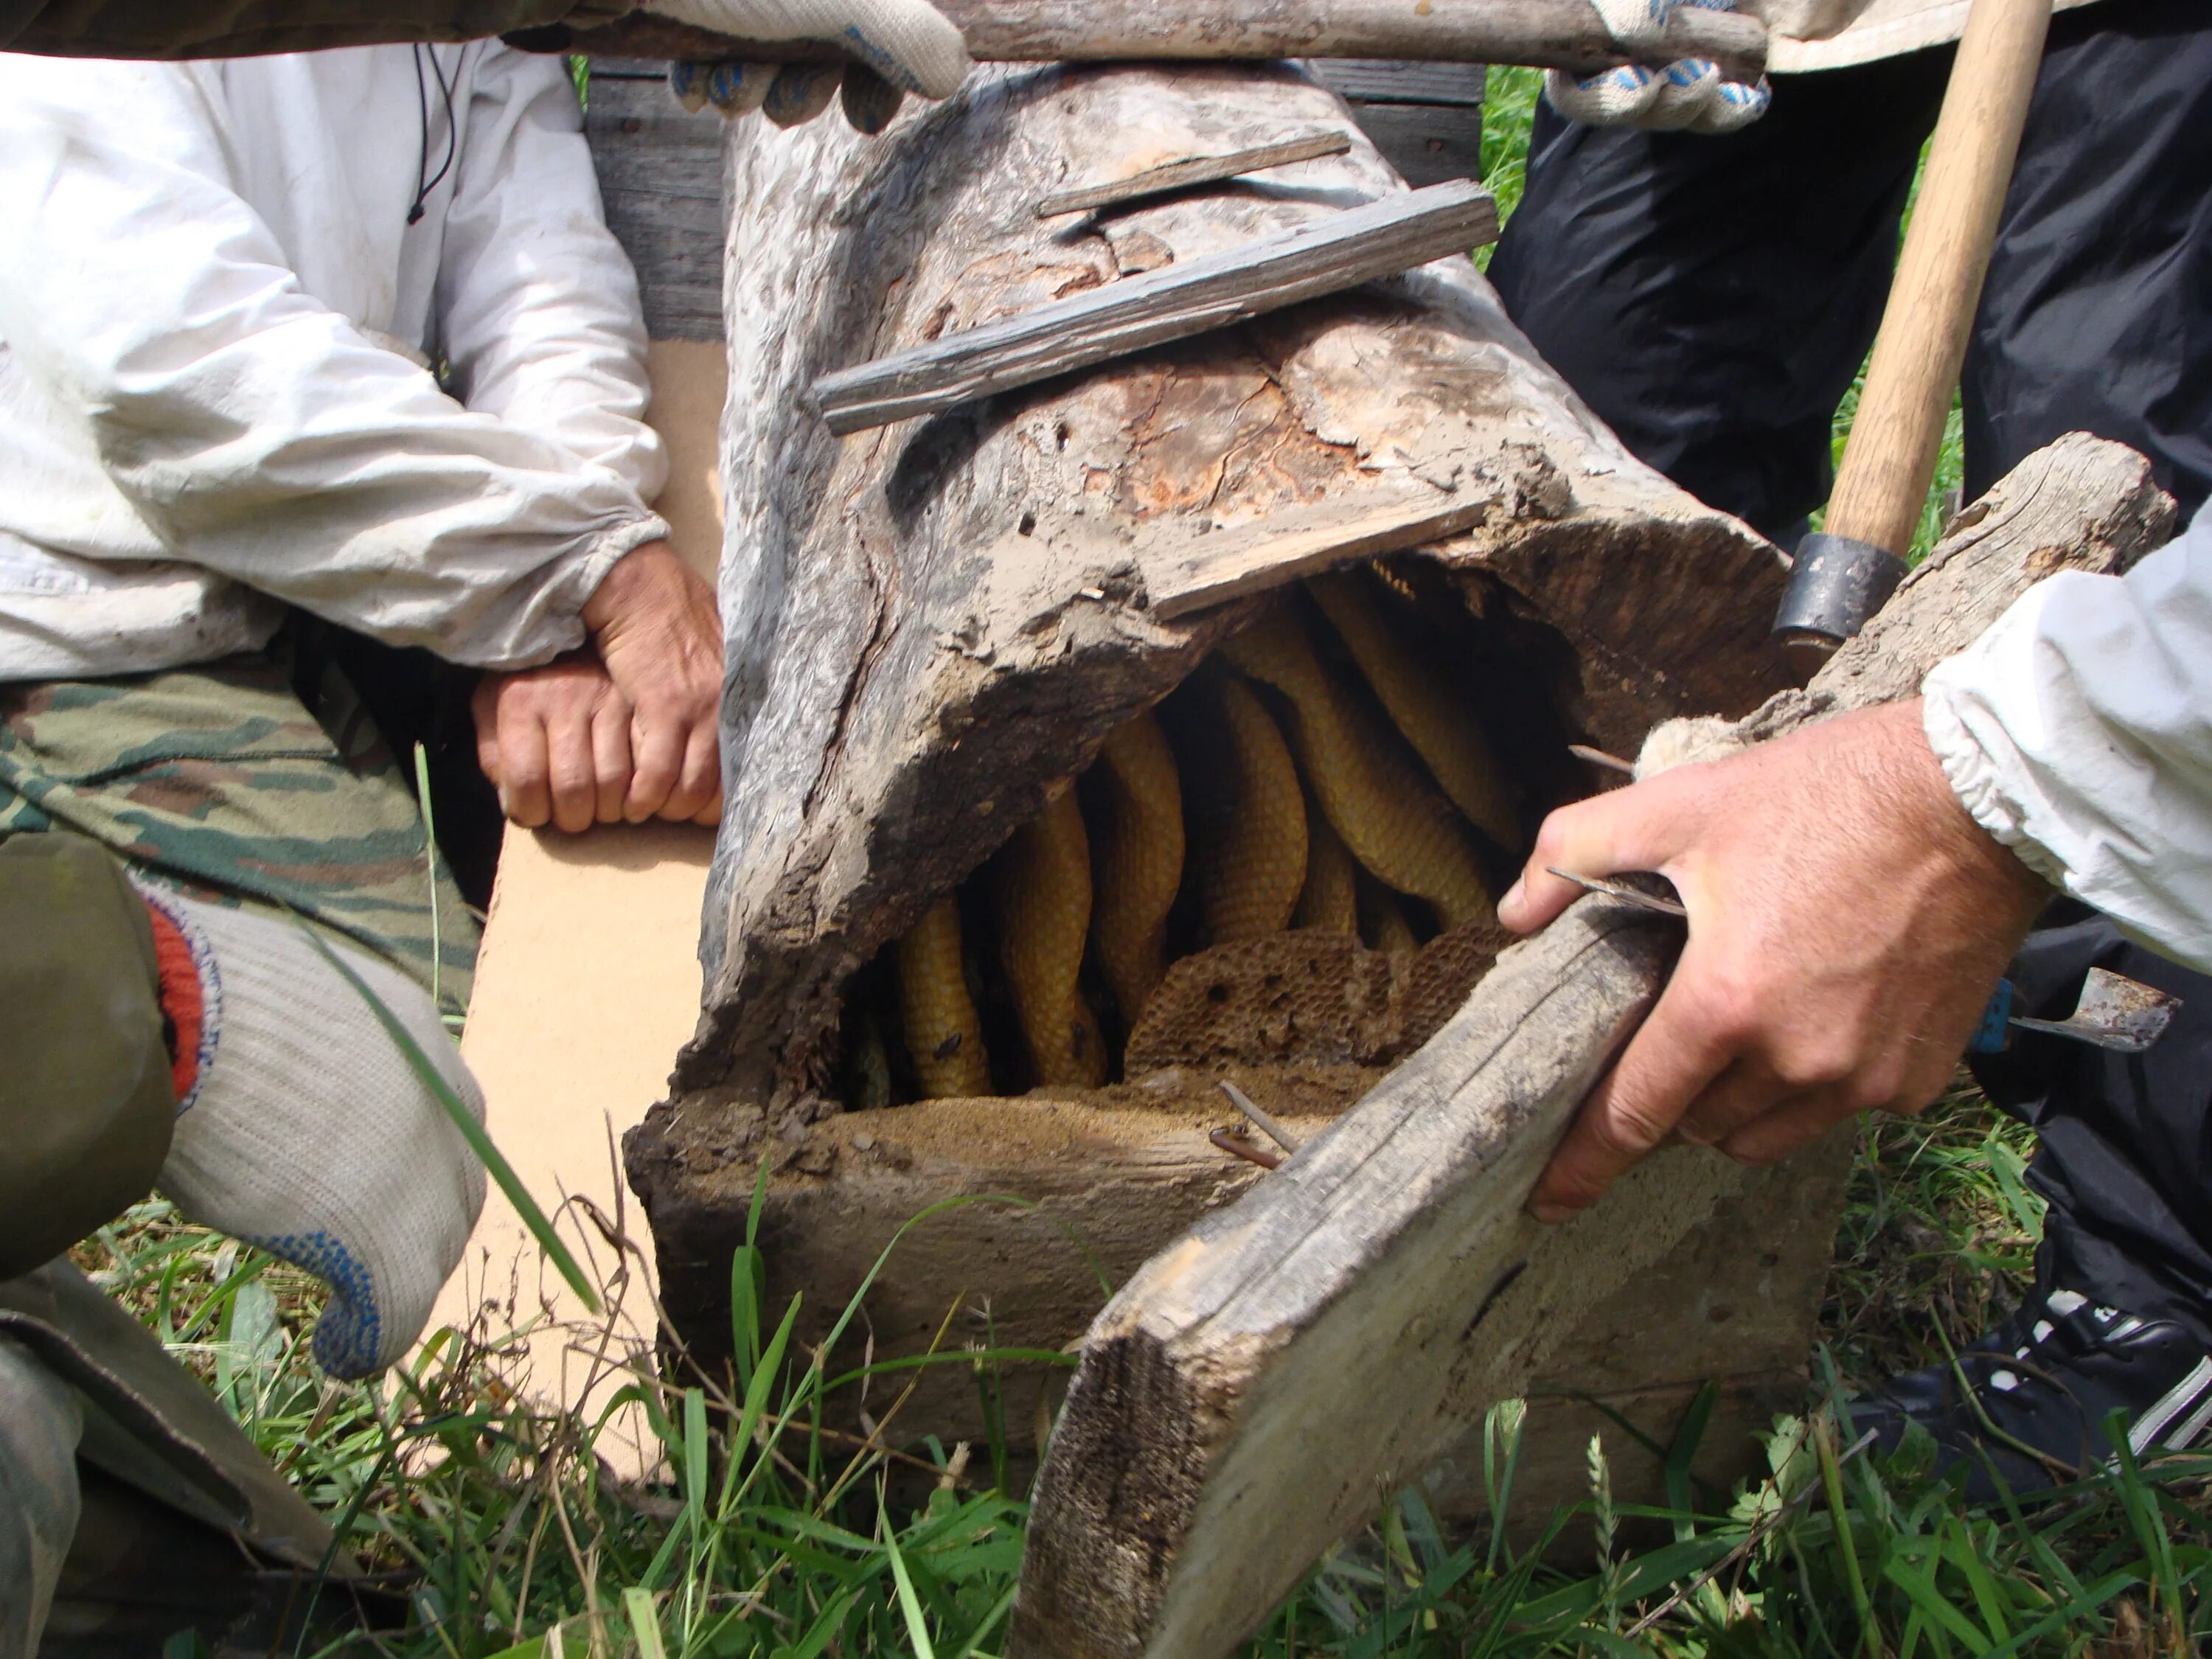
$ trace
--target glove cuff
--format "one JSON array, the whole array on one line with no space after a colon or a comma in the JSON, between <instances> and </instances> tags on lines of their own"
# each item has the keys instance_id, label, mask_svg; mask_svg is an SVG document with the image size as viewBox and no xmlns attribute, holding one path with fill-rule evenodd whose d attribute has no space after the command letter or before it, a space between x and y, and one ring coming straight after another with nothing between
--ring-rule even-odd
<instances>
[{"instance_id":1,"label":"glove cuff","mask_svg":"<svg viewBox=\"0 0 2212 1659\"><path fill-rule=\"evenodd\" d=\"M163 1040L171 1059L172 1088L179 1114L192 1107L210 1061L221 1019L222 995L221 975L214 950L207 938L172 896L151 884L133 880L134 888L147 903L154 942L157 979L157 1000L163 1018Z\"/></svg>"}]
</instances>

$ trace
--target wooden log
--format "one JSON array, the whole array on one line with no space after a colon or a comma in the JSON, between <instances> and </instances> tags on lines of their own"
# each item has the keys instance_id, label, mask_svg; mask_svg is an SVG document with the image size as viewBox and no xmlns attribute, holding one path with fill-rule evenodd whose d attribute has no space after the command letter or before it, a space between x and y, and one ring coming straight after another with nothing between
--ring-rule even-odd
<instances>
[{"instance_id":1,"label":"wooden log","mask_svg":"<svg viewBox=\"0 0 2212 1659\"><path fill-rule=\"evenodd\" d=\"M1632 1283L1739 1183L1740 1171L1713 1153L1678 1152L1648 1161L1584 1218L1541 1229L1523 1214L1524 1199L1575 1109L1662 988L1681 935L1678 923L1592 895L1539 936L1507 951L1463 1009L1416 1057L1235 1206L1211 1215L1131 1279L1092 1326L1037 1489L1008 1653L1056 1659L1216 1659L1253 1630L1320 1553L1425 1467L1493 1401L1522 1391L1575 1315ZM1784 695L1746 722L1760 737L1901 694L2033 581L2059 568L2115 572L2165 538L2174 516L2140 455L2077 434L2030 458L1991 491L1893 599L1882 623L1845 647L1806 692Z\"/></svg>"},{"instance_id":2,"label":"wooden log","mask_svg":"<svg viewBox=\"0 0 2212 1659\"><path fill-rule=\"evenodd\" d=\"M1127 278L827 375L815 381L810 397L833 433L843 435L892 422L930 415L1152 347L1241 323L1263 314L1414 268L1494 241L1498 226L1494 199L1473 182L1460 181L1373 201L1252 242Z\"/></svg>"},{"instance_id":3,"label":"wooden log","mask_svg":"<svg viewBox=\"0 0 2212 1659\"><path fill-rule=\"evenodd\" d=\"M1589 0L1455 0L1445 5L1405 4L1401 0L1262 0L1234 8L1208 7L1184 0L939 0L939 7L963 31L972 55L983 64L1338 58L1531 64L1588 74L1638 59L1611 36ZM738 58L773 61L812 61L842 55L819 42L744 43L640 11L595 29L540 28L514 38L531 49L702 62ZM1681 7L1670 15L1655 65L1685 58L1712 58L1735 79L1755 80L1765 66L1767 31L1751 15Z\"/></svg>"},{"instance_id":4,"label":"wooden log","mask_svg":"<svg viewBox=\"0 0 2212 1659\"><path fill-rule=\"evenodd\" d=\"M1327 132L1218 155L1188 158L1154 167L1130 178L1056 192L1040 200L1035 210L1039 219L1094 210L1193 185L1218 182L1250 173L1345 152L1350 143L1340 132Z\"/></svg>"}]
</instances>

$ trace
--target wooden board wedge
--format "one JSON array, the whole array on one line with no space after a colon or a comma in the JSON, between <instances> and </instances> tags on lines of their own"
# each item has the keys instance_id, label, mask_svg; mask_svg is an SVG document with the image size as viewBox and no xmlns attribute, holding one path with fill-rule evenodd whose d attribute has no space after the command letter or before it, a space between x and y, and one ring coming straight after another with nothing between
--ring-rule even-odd
<instances>
[{"instance_id":1,"label":"wooden board wedge","mask_svg":"<svg viewBox=\"0 0 2212 1659\"><path fill-rule=\"evenodd\" d=\"M1221 155L1189 157L1149 168L1130 177L1065 190L1041 198L1033 211L1041 219L1097 210L1202 184L1224 181L1246 173L1347 152L1351 147L1350 137L1340 131L1327 131Z\"/></svg>"},{"instance_id":2,"label":"wooden board wedge","mask_svg":"<svg viewBox=\"0 0 2212 1659\"><path fill-rule=\"evenodd\" d=\"M901 420L939 413L981 398L1403 272L1492 241L1498 224L1494 199L1479 185L1463 179L1370 201L1271 236L1077 293L1066 299L981 325L817 380L810 397L832 432L842 435Z\"/></svg>"}]
</instances>

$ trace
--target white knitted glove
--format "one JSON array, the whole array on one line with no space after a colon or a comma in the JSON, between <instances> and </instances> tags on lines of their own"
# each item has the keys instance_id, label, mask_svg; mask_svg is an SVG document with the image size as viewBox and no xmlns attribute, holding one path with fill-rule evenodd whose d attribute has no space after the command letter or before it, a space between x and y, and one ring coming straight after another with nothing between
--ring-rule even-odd
<instances>
[{"instance_id":1,"label":"white knitted glove","mask_svg":"<svg viewBox=\"0 0 2212 1659\"><path fill-rule=\"evenodd\" d=\"M164 1009L178 1033L179 1101L177 1130L159 1184L186 1217L259 1246L325 1280L331 1295L313 1338L315 1358L331 1375L353 1379L380 1372L413 1346L443 1282L459 1259L484 1197L485 1172L436 1098L427 1091L371 1007L296 922L204 902L138 882L155 918ZM330 947L373 990L481 1122L483 1101L426 992L396 969L354 949Z\"/></svg>"},{"instance_id":2,"label":"white knitted glove","mask_svg":"<svg viewBox=\"0 0 2212 1659\"><path fill-rule=\"evenodd\" d=\"M851 70L837 64L678 64L671 66L671 87L692 111L710 104L733 117L762 109L778 125L791 126L820 113L842 85L846 115L859 130L873 132L888 125L905 92L939 100L956 92L972 66L959 30L925 0L647 0L647 9L668 18L741 40L770 42L807 40L833 43L854 61Z\"/></svg>"},{"instance_id":3,"label":"white knitted glove","mask_svg":"<svg viewBox=\"0 0 2212 1659\"><path fill-rule=\"evenodd\" d=\"M1771 98L1764 76L1754 85L1725 80L1717 64L1706 59L1680 59L1659 70L1629 64L1580 80L1561 70L1547 71L1546 96L1567 118L1596 125L1629 125L1646 129L1717 134L1735 131L1760 117ZM1610 34L1626 48L1649 52L1663 45L1668 20L1678 3L1718 10L1735 10L1734 0L1594 0Z\"/></svg>"}]
</instances>

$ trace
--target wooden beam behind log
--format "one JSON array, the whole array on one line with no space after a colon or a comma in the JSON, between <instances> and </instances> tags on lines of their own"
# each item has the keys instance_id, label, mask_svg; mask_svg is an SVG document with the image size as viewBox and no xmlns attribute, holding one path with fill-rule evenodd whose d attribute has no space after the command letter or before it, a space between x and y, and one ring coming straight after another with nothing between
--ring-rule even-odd
<instances>
[{"instance_id":1,"label":"wooden beam behind log","mask_svg":"<svg viewBox=\"0 0 2212 1659\"><path fill-rule=\"evenodd\" d=\"M979 63L1030 63L1157 60L1264 60L1322 57L1528 64L1589 74L1638 59L1611 36L1590 0L1459 0L1431 8L1394 0L1257 0L1230 9L1189 0L939 0L939 8L959 26ZM638 10L596 29L559 27L524 32L514 39L530 49L700 61L746 58L767 62L842 58L836 47L818 42L746 43ZM1754 81L1764 69L1768 33L1758 19L1747 14L1684 6L1670 14L1663 42L1650 57L1655 66L1687 57L1715 60L1731 78Z\"/></svg>"},{"instance_id":2,"label":"wooden beam behind log","mask_svg":"<svg viewBox=\"0 0 2212 1659\"><path fill-rule=\"evenodd\" d=\"M812 386L811 398L833 433L842 435L904 419L931 415L1160 344L1231 325L1288 306L1393 276L1494 240L1498 228L1495 201L1480 185L1462 179L1373 201L1245 245L1083 291L1068 298L823 377Z\"/></svg>"},{"instance_id":3,"label":"wooden beam behind log","mask_svg":"<svg viewBox=\"0 0 2212 1659\"><path fill-rule=\"evenodd\" d=\"M1420 1053L1276 1173L1146 1265L1093 1324L1037 1490L1008 1654L1025 1659L1215 1659L1254 1629L1319 1555L1423 1468L1489 1405L1522 1389L1557 1335L1699 1224L1738 1173L1717 1154L1681 1152L1651 1159L1582 1220L1547 1230L1523 1215L1525 1196L1580 1102L1660 993L1680 937L1680 925L1595 896L1504 957L1462 1010ZM2174 515L2142 458L2118 445L2075 434L2027 459L1981 501L1861 637L1846 646L1805 691L1783 694L1744 722L1762 738L1844 710L1909 694L1934 662L1967 641L2031 583L2059 568L2117 571L2167 535Z\"/></svg>"}]
</instances>

